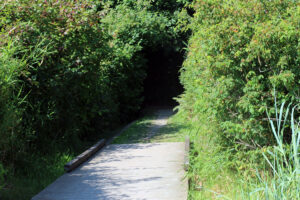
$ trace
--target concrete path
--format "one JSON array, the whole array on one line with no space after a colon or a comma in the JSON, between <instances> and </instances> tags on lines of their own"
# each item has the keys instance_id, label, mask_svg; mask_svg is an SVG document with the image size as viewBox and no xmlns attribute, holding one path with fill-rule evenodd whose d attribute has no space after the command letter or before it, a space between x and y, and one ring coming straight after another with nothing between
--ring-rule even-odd
<instances>
[{"instance_id":1,"label":"concrete path","mask_svg":"<svg viewBox=\"0 0 300 200\"><path fill-rule=\"evenodd\" d=\"M173 111L170 109L161 109L156 112L157 117L155 118L157 119L152 120L152 124L148 131L147 138L144 138L149 141L150 139L158 133L159 129L166 125L167 125L168 118L173 114Z\"/></svg>"},{"instance_id":2,"label":"concrete path","mask_svg":"<svg viewBox=\"0 0 300 200\"><path fill-rule=\"evenodd\" d=\"M106 147L82 166L70 173L65 174L58 179L39 194L32 199L34 200L183 200L187 199L187 182L184 178L184 172L183 168L184 158L184 143L150 143L148 144L132 144L110 145Z\"/></svg>"},{"instance_id":3,"label":"concrete path","mask_svg":"<svg viewBox=\"0 0 300 200\"><path fill-rule=\"evenodd\" d=\"M63 175L36 196L31 200L187 200L188 183L184 177L184 171L183 167L184 161L184 143L149 143L147 144L119 144L109 145L95 155L88 161L72 172ZM156 112L157 118L153 120L147 135L146 141L151 139L159 130L159 129L167 124L167 120L172 114L172 110L165 109Z\"/></svg>"}]
</instances>

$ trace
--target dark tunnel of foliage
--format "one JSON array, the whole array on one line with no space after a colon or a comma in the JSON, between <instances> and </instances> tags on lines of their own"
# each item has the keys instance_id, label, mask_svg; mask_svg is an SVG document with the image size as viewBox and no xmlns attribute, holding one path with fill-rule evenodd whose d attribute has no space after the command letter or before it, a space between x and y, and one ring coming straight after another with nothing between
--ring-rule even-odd
<instances>
[{"instance_id":1,"label":"dark tunnel of foliage","mask_svg":"<svg viewBox=\"0 0 300 200\"><path fill-rule=\"evenodd\" d=\"M35 158L32 154L41 157L48 155L53 151L79 151L85 141L94 141L104 136L104 131L114 128L135 118L144 106L155 105L174 105L173 97L177 96L178 112L186 121L207 124L205 128L198 130L214 138L222 151L228 151L233 165L239 162L248 162L252 151L276 144L266 116L266 109L272 116L276 112L274 108L274 90L276 90L277 103L290 102L294 105L299 103L300 68L299 49L299 35L300 15L299 2L292 0L253 1L233 0L101 0L1 0L0 5L0 188L7 170L14 174L16 169L31 170L31 163ZM292 134L284 134L284 141L289 142ZM181 86L178 79L179 72ZM294 116L299 119L299 114Z\"/></svg>"},{"instance_id":2,"label":"dark tunnel of foliage","mask_svg":"<svg viewBox=\"0 0 300 200\"><path fill-rule=\"evenodd\" d=\"M148 98L153 94L149 85L144 93L144 85L150 84L145 79L148 71L151 78L151 65L156 65L154 74L162 68L167 68L164 73L172 72L175 81L162 80L167 87L177 84L169 96L178 94L178 66L183 59L173 60L174 66L167 66L167 61L163 60L161 65L157 59L166 59L171 55L183 56L181 50L183 46L181 39L185 37L176 28L179 13L186 1L146 1L125 0L121 1L104 1L80 0L76 1L56 0L5 0L0 3L0 99L0 161L6 165L25 165L32 152L46 153L61 144L65 148L75 148L81 141L98 137L105 130L133 119L141 108L143 101L143 94ZM165 56L158 55L163 52L170 52ZM153 57L157 57L155 62L150 61Z\"/></svg>"}]
</instances>

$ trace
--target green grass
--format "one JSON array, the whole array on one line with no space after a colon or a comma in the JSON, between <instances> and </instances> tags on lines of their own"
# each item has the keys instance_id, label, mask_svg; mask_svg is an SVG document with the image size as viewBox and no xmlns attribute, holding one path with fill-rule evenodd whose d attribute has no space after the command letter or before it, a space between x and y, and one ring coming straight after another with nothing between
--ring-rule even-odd
<instances>
[{"instance_id":1,"label":"green grass","mask_svg":"<svg viewBox=\"0 0 300 200\"><path fill-rule=\"evenodd\" d=\"M240 182L241 178L239 174L232 171L227 167L229 162L227 157L229 157L228 152L221 152L218 147L215 143L208 135L197 133L197 129L194 129L194 132L191 133L191 139L193 142L192 149L190 154L191 160L191 165L188 174L190 181L189 195L189 199L205 200L210 199L240 199L240 191L245 190Z\"/></svg>"},{"instance_id":2,"label":"green grass","mask_svg":"<svg viewBox=\"0 0 300 200\"><path fill-rule=\"evenodd\" d=\"M176 135L180 135L181 139L185 135L189 135L191 140L190 163L190 167L186 177L189 179L189 189L188 198L191 200L227 199L244 199L245 195L251 190L249 183L256 180L249 179L249 175L243 176L242 171L237 172L236 170L232 170L230 157L231 155L229 151L222 151L216 140L216 134L220 130L217 130L215 124L216 122L208 117L193 119L194 118L187 119L186 113L178 113L169 120L169 126L174 126L178 127Z\"/></svg>"},{"instance_id":3,"label":"green grass","mask_svg":"<svg viewBox=\"0 0 300 200\"><path fill-rule=\"evenodd\" d=\"M150 142L154 143L158 142L181 142L185 141L185 138L188 134L188 126L182 123L180 123L176 120L175 120L174 116L173 116L168 119L167 125L160 128L158 132L150 139Z\"/></svg>"},{"instance_id":4,"label":"green grass","mask_svg":"<svg viewBox=\"0 0 300 200\"><path fill-rule=\"evenodd\" d=\"M54 153L47 156L43 156L33 155L30 159L30 169L19 169L18 172L8 174L5 187L0 191L1 199L6 200L28 200L32 198L36 194L64 173L64 167L63 169L64 164L71 160L75 156L68 153Z\"/></svg>"},{"instance_id":5,"label":"green grass","mask_svg":"<svg viewBox=\"0 0 300 200\"><path fill-rule=\"evenodd\" d=\"M149 128L150 128L152 124L152 120L154 120L156 116L152 114L153 115L146 116L140 119L135 122L119 136L113 140L112 144L118 144L137 143L143 143L147 142L146 138L147 138Z\"/></svg>"},{"instance_id":6,"label":"green grass","mask_svg":"<svg viewBox=\"0 0 300 200\"><path fill-rule=\"evenodd\" d=\"M299 155L300 151L300 127L299 118L297 118L298 113L296 113L300 107L300 103L291 109L290 120L288 118L290 112L290 108L291 104L286 108L284 102L279 109L275 106L276 111L275 120L274 122L271 120L269 114L268 116L274 137L276 138L277 144L272 150L267 151L264 155L265 159L268 163L270 167L272 172L272 176L264 177L259 175L259 184L255 185L253 191L255 191L253 199L276 199L285 200L300 199L300 159ZM285 130L286 126L290 121L291 133L291 139L290 144L286 144L283 139L285 134L289 134L289 132ZM275 105L276 105L276 98L275 100Z\"/></svg>"},{"instance_id":7,"label":"green grass","mask_svg":"<svg viewBox=\"0 0 300 200\"><path fill-rule=\"evenodd\" d=\"M239 193L241 189L240 176L227 169L228 161L228 156L226 152L221 153L220 149L214 140L215 128L213 120L203 119L203 123L199 123L200 119L195 120L195 119L186 120L186 117L181 114L176 114L171 120L171 122L179 127L178 134L185 135L189 135L191 140L190 163L190 167L187 176L189 179L189 192L188 196L190 200L225 199L238 199Z\"/></svg>"},{"instance_id":8,"label":"green grass","mask_svg":"<svg viewBox=\"0 0 300 200\"><path fill-rule=\"evenodd\" d=\"M229 150L224 151L218 144L216 138L219 131L213 119L206 117L186 120L188 115L182 113L177 115L172 118L172 122L180 126L180 123L185 125L179 132L189 132L192 142L190 155L191 163L187 176L190 180L189 191L189 200L196 200L221 199L233 199L238 200L242 199L257 200L263 199L278 200L300 199L299 193L300 189L299 151L300 135L299 122L293 117L297 107L293 108L291 116L292 138L291 145L283 144L283 134L289 134L284 129L288 111L284 112L283 105L276 116L277 121L273 123L270 119L273 132L278 144L273 147L266 147L253 151L239 153L244 156L247 161L241 161L243 167L233 168L233 163L237 163L239 158ZM261 155L264 160L258 160L257 154ZM284 124L280 124L283 120Z\"/></svg>"},{"instance_id":9,"label":"green grass","mask_svg":"<svg viewBox=\"0 0 300 200\"><path fill-rule=\"evenodd\" d=\"M153 114L146 116L138 120L134 123L118 137L114 139L113 144L117 144L138 143L145 143L174 142L183 142L187 134L184 128L184 125L180 123L179 125L175 119L174 121L172 116L168 120L167 125L161 127L153 136L149 138L148 135L149 131L153 125L153 121L157 118L157 114Z\"/></svg>"}]
</instances>

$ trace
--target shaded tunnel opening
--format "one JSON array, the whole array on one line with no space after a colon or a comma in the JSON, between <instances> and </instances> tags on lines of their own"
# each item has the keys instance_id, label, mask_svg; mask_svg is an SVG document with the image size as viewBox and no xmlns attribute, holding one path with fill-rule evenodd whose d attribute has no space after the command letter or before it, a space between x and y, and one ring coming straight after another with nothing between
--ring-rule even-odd
<instances>
[{"instance_id":1,"label":"shaded tunnel opening","mask_svg":"<svg viewBox=\"0 0 300 200\"><path fill-rule=\"evenodd\" d=\"M178 96L183 92L183 88L179 80L179 71L181 67L184 60L184 53L179 50L175 49L171 47L163 47L162 46L155 48L148 48L144 50L145 55L147 62L147 76L144 81L143 85L144 85L143 97L144 97L143 107L173 107L177 105L177 102L173 98Z\"/></svg>"}]
</instances>

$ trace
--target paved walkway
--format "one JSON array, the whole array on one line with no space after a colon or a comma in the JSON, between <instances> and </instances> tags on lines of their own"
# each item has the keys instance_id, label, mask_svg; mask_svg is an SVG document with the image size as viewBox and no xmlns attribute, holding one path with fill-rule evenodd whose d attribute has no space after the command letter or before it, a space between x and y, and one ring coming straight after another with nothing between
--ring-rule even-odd
<instances>
[{"instance_id":1,"label":"paved walkway","mask_svg":"<svg viewBox=\"0 0 300 200\"><path fill-rule=\"evenodd\" d=\"M123 144L109 145L99 152L87 162L72 172L63 175L39 194L32 199L34 200L187 200L187 182L184 178L184 172L183 168L184 158L184 143L149 143L147 144ZM165 119L158 121L157 127L165 125Z\"/></svg>"},{"instance_id":2,"label":"paved walkway","mask_svg":"<svg viewBox=\"0 0 300 200\"><path fill-rule=\"evenodd\" d=\"M152 143L147 144L132 144L110 145L90 160L73 172L65 174L59 178L52 184L39 194L32 199L34 200L126 200L185 200L187 196L187 182L183 180L184 176L183 164L184 152L184 143Z\"/></svg>"},{"instance_id":3,"label":"paved walkway","mask_svg":"<svg viewBox=\"0 0 300 200\"><path fill-rule=\"evenodd\" d=\"M149 129L148 131L147 138L144 138L149 141L150 139L158 133L159 129L166 125L167 125L168 118L173 114L173 111L169 109L161 109L156 112L156 119L152 120L152 125Z\"/></svg>"}]
</instances>

